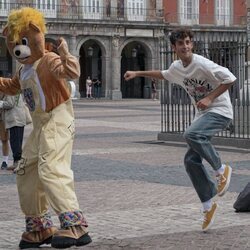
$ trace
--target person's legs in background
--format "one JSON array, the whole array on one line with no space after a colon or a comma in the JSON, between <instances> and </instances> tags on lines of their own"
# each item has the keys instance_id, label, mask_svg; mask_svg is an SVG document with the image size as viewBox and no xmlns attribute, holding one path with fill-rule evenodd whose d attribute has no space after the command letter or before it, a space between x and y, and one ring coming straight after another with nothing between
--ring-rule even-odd
<instances>
[{"instance_id":1,"label":"person's legs in background","mask_svg":"<svg viewBox=\"0 0 250 250\"><path fill-rule=\"evenodd\" d=\"M92 86L89 87L90 98L93 98L92 93Z\"/></svg>"},{"instance_id":2,"label":"person's legs in background","mask_svg":"<svg viewBox=\"0 0 250 250\"><path fill-rule=\"evenodd\" d=\"M99 100L101 97L101 87L97 87L97 96Z\"/></svg>"},{"instance_id":3,"label":"person's legs in background","mask_svg":"<svg viewBox=\"0 0 250 250\"><path fill-rule=\"evenodd\" d=\"M151 95L152 100L155 100L153 101L157 100L157 94L156 90L152 90L152 97Z\"/></svg>"},{"instance_id":4,"label":"person's legs in background","mask_svg":"<svg viewBox=\"0 0 250 250\"><path fill-rule=\"evenodd\" d=\"M93 92L94 96L95 100L98 96L98 90L97 86L94 85L93 89L94 87L94 94Z\"/></svg>"},{"instance_id":5,"label":"person's legs in background","mask_svg":"<svg viewBox=\"0 0 250 250\"><path fill-rule=\"evenodd\" d=\"M13 165L9 167L8 166L8 170L15 170L15 169L17 166L18 162L21 158L22 154L22 147L24 130L24 126L20 127L19 126L15 126L9 129L10 135L10 144L13 156Z\"/></svg>"},{"instance_id":6,"label":"person's legs in background","mask_svg":"<svg viewBox=\"0 0 250 250\"><path fill-rule=\"evenodd\" d=\"M1 169L7 169L8 165L9 149L9 135L7 130L5 128L4 123L1 119L0 124L0 139L2 143L2 158Z\"/></svg>"}]
</instances>

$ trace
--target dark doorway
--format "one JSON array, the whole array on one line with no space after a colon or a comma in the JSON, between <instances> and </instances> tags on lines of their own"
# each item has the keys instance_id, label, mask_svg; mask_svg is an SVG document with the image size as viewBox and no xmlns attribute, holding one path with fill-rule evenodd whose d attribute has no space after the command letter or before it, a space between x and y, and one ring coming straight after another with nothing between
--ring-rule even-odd
<instances>
[{"instance_id":1,"label":"dark doorway","mask_svg":"<svg viewBox=\"0 0 250 250\"><path fill-rule=\"evenodd\" d=\"M136 43L130 43L124 48L122 52L121 67L121 86L122 98L144 98L144 91L145 79L143 78L138 78L125 82L124 77L123 77L126 71L129 70L145 70L145 53L144 49L140 44Z\"/></svg>"},{"instance_id":2,"label":"dark doorway","mask_svg":"<svg viewBox=\"0 0 250 250\"><path fill-rule=\"evenodd\" d=\"M80 54L79 61L81 69L81 74L79 80L79 90L81 98L86 97L86 80L90 75L91 80L95 79L99 79L102 83L102 54L100 46L94 41L93 40L89 40L81 46L80 50Z\"/></svg>"}]
</instances>

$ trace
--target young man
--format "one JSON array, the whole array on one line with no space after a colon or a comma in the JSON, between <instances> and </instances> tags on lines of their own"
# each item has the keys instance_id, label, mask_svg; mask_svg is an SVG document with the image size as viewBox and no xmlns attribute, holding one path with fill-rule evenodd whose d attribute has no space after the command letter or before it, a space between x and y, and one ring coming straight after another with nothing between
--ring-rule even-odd
<instances>
[{"instance_id":1,"label":"young man","mask_svg":"<svg viewBox=\"0 0 250 250\"><path fill-rule=\"evenodd\" d=\"M188 145L188 149L184 159L186 170L203 205L204 219L201 230L205 231L209 229L213 222L217 207L216 203L211 199L218 194L218 196L223 196L227 190L229 186L232 170L230 166L222 164L218 153L211 143L211 138L218 132L226 128L233 118L233 112L228 90L237 78L227 69L199 55L192 53L193 45L193 33L188 30L182 29L171 32L170 40L173 49L180 60L174 61L171 65L168 70L161 71L157 70L149 71L127 71L124 76L125 80L129 80L138 77L144 77L165 79L172 83L180 84L188 93L196 110L196 114L194 120L184 133L184 137ZM209 175L202 162L203 158L209 163L215 172L217 179L217 186Z\"/></svg>"}]
</instances>

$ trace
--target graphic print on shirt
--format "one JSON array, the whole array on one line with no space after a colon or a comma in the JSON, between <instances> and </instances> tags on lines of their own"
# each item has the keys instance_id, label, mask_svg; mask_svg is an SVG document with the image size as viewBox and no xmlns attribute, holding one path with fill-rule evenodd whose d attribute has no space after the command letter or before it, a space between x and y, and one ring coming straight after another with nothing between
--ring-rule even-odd
<instances>
[{"instance_id":1,"label":"graphic print on shirt","mask_svg":"<svg viewBox=\"0 0 250 250\"><path fill-rule=\"evenodd\" d=\"M35 102L32 90L31 88L25 88L27 89L23 89L23 92L24 98L27 104L30 111L35 111Z\"/></svg>"},{"instance_id":2,"label":"graphic print on shirt","mask_svg":"<svg viewBox=\"0 0 250 250\"><path fill-rule=\"evenodd\" d=\"M195 102L197 102L206 96L207 96L207 94L213 90L211 85L205 80L191 79L185 78L183 82L184 86L185 84L186 89L190 96L191 96L194 98Z\"/></svg>"}]
</instances>

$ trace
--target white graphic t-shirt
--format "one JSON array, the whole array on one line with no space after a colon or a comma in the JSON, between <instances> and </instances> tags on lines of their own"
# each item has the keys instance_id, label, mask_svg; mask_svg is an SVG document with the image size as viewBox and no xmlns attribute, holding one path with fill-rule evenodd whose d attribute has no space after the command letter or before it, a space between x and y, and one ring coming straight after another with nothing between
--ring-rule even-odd
<instances>
[{"instance_id":1,"label":"white graphic t-shirt","mask_svg":"<svg viewBox=\"0 0 250 250\"><path fill-rule=\"evenodd\" d=\"M223 67L204 57L196 54L193 54L192 62L186 67L184 67L181 60L177 60L172 63L168 70L165 70L161 72L164 78L170 82L177 84L183 87L186 91L190 97L192 102L196 109L196 118L203 114L207 112L212 112L217 113L226 117L233 119L233 111L229 93L230 92L226 91L216 98L214 100L208 108L204 110L197 110L196 103L200 100L208 95L212 91L217 88L221 84L228 84L234 82L236 78L227 68Z\"/></svg>"}]
</instances>

